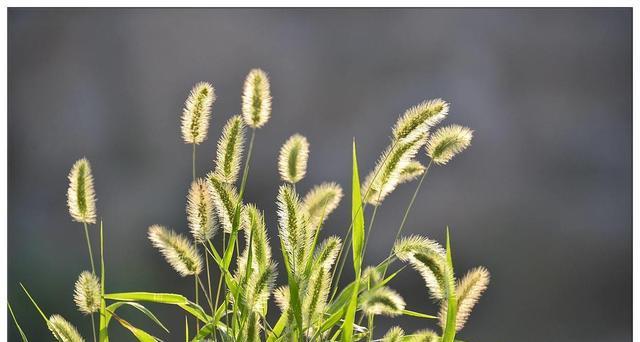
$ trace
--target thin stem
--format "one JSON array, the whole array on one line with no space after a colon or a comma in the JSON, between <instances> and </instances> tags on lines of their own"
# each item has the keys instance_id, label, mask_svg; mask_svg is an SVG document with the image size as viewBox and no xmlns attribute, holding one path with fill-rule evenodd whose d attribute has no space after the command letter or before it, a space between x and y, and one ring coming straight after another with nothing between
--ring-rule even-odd
<instances>
[{"instance_id":1,"label":"thin stem","mask_svg":"<svg viewBox=\"0 0 640 342\"><path fill-rule=\"evenodd\" d=\"M195 180L196 176L196 170L195 172L196 166L196 144L194 143L191 145L193 146L192 155L192 180Z\"/></svg>"},{"instance_id":2,"label":"thin stem","mask_svg":"<svg viewBox=\"0 0 640 342\"><path fill-rule=\"evenodd\" d=\"M94 314L89 315L91 316L92 331L93 337L93 341L96 342L96 332Z\"/></svg>"},{"instance_id":3,"label":"thin stem","mask_svg":"<svg viewBox=\"0 0 640 342\"><path fill-rule=\"evenodd\" d=\"M197 277L196 275L198 285L202 291L205 297L205 299L211 308L213 308L213 306L211 298L209 297L202 281L200 279L198 274ZM212 309L212 314L216 314L215 313Z\"/></svg>"},{"instance_id":4,"label":"thin stem","mask_svg":"<svg viewBox=\"0 0 640 342\"><path fill-rule=\"evenodd\" d=\"M84 224L85 236L89 253L92 270L92 272L95 276L95 269L94 262L91 245L88 231L88 227L86 222L82 223Z\"/></svg>"},{"instance_id":5,"label":"thin stem","mask_svg":"<svg viewBox=\"0 0 640 342\"><path fill-rule=\"evenodd\" d=\"M212 291L210 273L209 263L208 261L209 257L208 253L205 253L205 259L207 278L208 289L209 299L209 304L211 308L212 312L212 315L215 314L215 310L213 306L212 307L212 302L210 298L212 297ZM203 241L202 245L205 250L207 249L207 248Z\"/></svg>"},{"instance_id":6,"label":"thin stem","mask_svg":"<svg viewBox=\"0 0 640 342\"><path fill-rule=\"evenodd\" d=\"M198 279L197 274L194 274L194 280L195 298L195 304L198 305L199 305L199 298L198 291L199 293L198 286ZM199 329L199 321L200 320L196 319L196 336Z\"/></svg>"},{"instance_id":7,"label":"thin stem","mask_svg":"<svg viewBox=\"0 0 640 342\"><path fill-rule=\"evenodd\" d=\"M362 259L364 259L365 254L370 235L376 216L379 205L376 205L372 214L367 232L365 236L365 240L363 249L362 254Z\"/></svg>"},{"instance_id":8,"label":"thin stem","mask_svg":"<svg viewBox=\"0 0 640 342\"><path fill-rule=\"evenodd\" d=\"M371 341L372 341L373 337L373 315L367 315L368 319L368 340Z\"/></svg>"}]
</instances>

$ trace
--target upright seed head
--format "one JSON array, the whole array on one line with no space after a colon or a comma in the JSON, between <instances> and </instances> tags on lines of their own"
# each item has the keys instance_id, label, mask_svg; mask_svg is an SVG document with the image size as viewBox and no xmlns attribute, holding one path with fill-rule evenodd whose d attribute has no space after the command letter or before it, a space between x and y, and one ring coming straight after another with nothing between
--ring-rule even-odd
<instances>
[{"instance_id":1,"label":"upright seed head","mask_svg":"<svg viewBox=\"0 0 640 342\"><path fill-rule=\"evenodd\" d=\"M473 131L466 127L458 125L450 125L439 129L433 134L427 143L426 147L427 153L434 163L440 165L444 165L456 155L464 150L470 145L473 135Z\"/></svg>"},{"instance_id":2,"label":"upright seed head","mask_svg":"<svg viewBox=\"0 0 640 342\"><path fill-rule=\"evenodd\" d=\"M449 110L449 104L441 99L430 100L425 101L407 110L398 120L393 129L394 140L407 139L413 139L419 135L427 133L430 128L438 123L445 118Z\"/></svg>"},{"instance_id":3,"label":"upright seed head","mask_svg":"<svg viewBox=\"0 0 640 342\"><path fill-rule=\"evenodd\" d=\"M260 314L264 314L277 274L276 265L271 261L266 267L256 272L252 273L247 282L246 290L243 295L246 300L247 307L251 309L254 312Z\"/></svg>"},{"instance_id":4,"label":"upright seed head","mask_svg":"<svg viewBox=\"0 0 640 342\"><path fill-rule=\"evenodd\" d=\"M202 269L202 260L196 248L190 243L188 239L183 236L158 225L152 225L149 229L148 235L154 247L158 248L170 265L182 276L195 275L200 273Z\"/></svg>"},{"instance_id":5,"label":"upright seed head","mask_svg":"<svg viewBox=\"0 0 640 342\"><path fill-rule=\"evenodd\" d=\"M236 182L239 174L244 144L244 125L241 116L237 115L230 118L224 127L217 146L217 151L215 173L218 178L224 182L231 184Z\"/></svg>"},{"instance_id":6,"label":"upright seed head","mask_svg":"<svg viewBox=\"0 0 640 342\"><path fill-rule=\"evenodd\" d=\"M246 78L243 89L242 102L242 112L245 124L253 128L260 128L267 122L271 114L271 101L270 86L268 77L266 73L260 69L254 69L249 72Z\"/></svg>"},{"instance_id":7,"label":"upright seed head","mask_svg":"<svg viewBox=\"0 0 640 342\"><path fill-rule=\"evenodd\" d=\"M294 272L298 272L304 269L306 258L309 253L309 239L307 225L308 221L300 203L299 198L297 194L291 185L282 185L279 190L277 199L279 224L279 234L289 258L289 262Z\"/></svg>"},{"instance_id":8,"label":"upright seed head","mask_svg":"<svg viewBox=\"0 0 640 342\"><path fill-rule=\"evenodd\" d=\"M469 317L473 308L483 293L487 289L490 279L490 275L487 269L483 267L478 267L469 271L456 285L457 312L456 313L456 331L461 330ZM447 308L447 301L442 301L439 313L439 322L441 327L446 326Z\"/></svg>"},{"instance_id":9,"label":"upright seed head","mask_svg":"<svg viewBox=\"0 0 640 342\"><path fill-rule=\"evenodd\" d=\"M78 331L75 326L70 323L61 316L57 314L53 314L49 319L47 323L49 329L57 340L60 342L83 342L85 341Z\"/></svg>"},{"instance_id":10,"label":"upright seed head","mask_svg":"<svg viewBox=\"0 0 640 342\"><path fill-rule=\"evenodd\" d=\"M80 275L75 284L74 291L74 300L79 311L85 314L90 314L96 312L100 309L101 294L100 287L100 282L97 276L87 271L83 271Z\"/></svg>"},{"instance_id":11,"label":"upright seed head","mask_svg":"<svg viewBox=\"0 0 640 342\"><path fill-rule=\"evenodd\" d=\"M268 266L268 264L271 258L271 249L269 245L269 237L268 239L263 213L254 204L245 205L244 216L245 221L244 225L246 228L244 231L247 247L251 243L252 255L252 259L258 268L263 269Z\"/></svg>"},{"instance_id":12,"label":"upright seed head","mask_svg":"<svg viewBox=\"0 0 640 342\"><path fill-rule=\"evenodd\" d=\"M397 326L393 326L395 327L390 328L387 332L382 338L382 342L400 342L402 341L405 334L404 330Z\"/></svg>"},{"instance_id":13,"label":"upright seed head","mask_svg":"<svg viewBox=\"0 0 640 342\"><path fill-rule=\"evenodd\" d=\"M280 150L278 166L280 175L282 180L293 184L305 177L309 152L309 144L307 140L303 135L295 134L286 141Z\"/></svg>"},{"instance_id":14,"label":"upright seed head","mask_svg":"<svg viewBox=\"0 0 640 342\"><path fill-rule=\"evenodd\" d=\"M331 274L325 268L321 267L311 274L302 301L303 325L308 330L310 334L313 334L313 329L320 321L324 312L331 284Z\"/></svg>"},{"instance_id":15,"label":"upright seed head","mask_svg":"<svg viewBox=\"0 0 640 342\"><path fill-rule=\"evenodd\" d=\"M383 315L391 317L394 317L402 313L405 307L405 302L399 294L388 287L383 286L372 290L367 291L363 296L361 306L364 312L368 315Z\"/></svg>"},{"instance_id":16,"label":"upright seed head","mask_svg":"<svg viewBox=\"0 0 640 342\"><path fill-rule=\"evenodd\" d=\"M233 185L225 183L212 172L208 176L209 183L213 200L214 206L219 222L222 226L225 233L232 233L233 227L233 223L236 213L236 209L239 205L240 223L238 229L242 229L242 215L243 207L240 200L240 197Z\"/></svg>"},{"instance_id":17,"label":"upright seed head","mask_svg":"<svg viewBox=\"0 0 640 342\"><path fill-rule=\"evenodd\" d=\"M281 311L283 313L287 312L289 308L290 296L290 294L288 286L280 286L274 290L274 299L278 307Z\"/></svg>"},{"instance_id":18,"label":"upright seed head","mask_svg":"<svg viewBox=\"0 0 640 342\"><path fill-rule=\"evenodd\" d=\"M67 202L70 213L74 221L85 223L96 223L95 195L92 172L89 162L86 158L82 158L73 165L68 176L69 181L69 185L67 193Z\"/></svg>"},{"instance_id":19,"label":"upright seed head","mask_svg":"<svg viewBox=\"0 0 640 342\"><path fill-rule=\"evenodd\" d=\"M396 142L387 148L380 157L375 167L366 178L363 184L362 191L364 201L370 204L376 205L380 205L385 198L389 194L396 188L400 181L402 170L411 163L420 148L426 141L426 134L422 134L411 140L406 139Z\"/></svg>"},{"instance_id":20,"label":"upright seed head","mask_svg":"<svg viewBox=\"0 0 640 342\"><path fill-rule=\"evenodd\" d=\"M316 229L319 228L329 215L332 212L336 209L343 195L342 188L336 183L333 182L329 183L323 183L311 189L305 196L303 200L303 206L306 211L309 218L309 222L310 228Z\"/></svg>"},{"instance_id":21,"label":"upright seed head","mask_svg":"<svg viewBox=\"0 0 640 342\"><path fill-rule=\"evenodd\" d=\"M187 204L186 208L188 223L192 235L197 243L204 243L213 237L215 233L214 216L214 208L212 195L209 186L205 180L201 179L196 179L191 185L187 198Z\"/></svg>"},{"instance_id":22,"label":"upright seed head","mask_svg":"<svg viewBox=\"0 0 640 342\"><path fill-rule=\"evenodd\" d=\"M181 125L182 135L185 142L189 144L200 144L206 139L209 125L211 111L211 107L216 98L213 86L207 82L200 82L195 85L190 92L184 106Z\"/></svg>"}]
</instances>

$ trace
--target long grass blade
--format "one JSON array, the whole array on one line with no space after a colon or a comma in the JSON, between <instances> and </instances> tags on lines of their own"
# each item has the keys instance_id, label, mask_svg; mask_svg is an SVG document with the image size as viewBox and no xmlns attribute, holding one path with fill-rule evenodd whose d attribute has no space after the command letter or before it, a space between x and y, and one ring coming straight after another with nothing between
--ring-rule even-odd
<instances>
[{"instance_id":1,"label":"long grass blade","mask_svg":"<svg viewBox=\"0 0 640 342\"><path fill-rule=\"evenodd\" d=\"M454 289L450 289L447 294L448 310L447 309L446 325L443 333L442 342L453 342L455 338L456 330L456 326L457 304L456 294ZM447 226L446 235L446 264L450 271L445 273L448 275L453 275L453 265L451 253L450 240L449 228ZM453 284L453 278L447 281Z\"/></svg>"},{"instance_id":2,"label":"long grass blade","mask_svg":"<svg viewBox=\"0 0 640 342\"><path fill-rule=\"evenodd\" d=\"M21 338L23 342L28 342L28 340L26 336L16 318L13 311L11 306L9 302L7 302L8 308L13 320L13 321L17 328L20 334Z\"/></svg>"}]
</instances>

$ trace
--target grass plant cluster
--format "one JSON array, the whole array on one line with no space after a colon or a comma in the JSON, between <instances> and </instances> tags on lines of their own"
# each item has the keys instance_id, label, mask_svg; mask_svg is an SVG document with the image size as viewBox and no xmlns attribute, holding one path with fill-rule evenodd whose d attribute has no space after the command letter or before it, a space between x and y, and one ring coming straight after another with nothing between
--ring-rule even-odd
<instances>
[{"instance_id":1,"label":"grass plant cluster","mask_svg":"<svg viewBox=\"0 0 640 342\"><path fill-rule=\"evenodd\" d=\"M348 197L352 220L345 225L344 236L325 236L322 228L328 217L341 203L346 193L338 183L328 182L317 185L301 195L296 184L305 177L310 153L308 139L296 133L283 142L278 158L278 170L282 181L276 198L277 208L277 236L269 237L264 213L257 205L244 202L256 132L264 128L272 114L269 78L263 70L255 69L249 72L242 91L241 114L230 117L223 127L211 171L205 174L198 173L195 166L198 145L206 140L216 98L213 84L198 82L187 96L181 119L181 134L185 143L192 145L192 183L187 191L186 216L188 229L181 233L159 224L148 227L148 239L177 275L193 281L193 294L137 292L112 293L105 288L104 239L103 221L97 219L93 172L88 159L80 159L71 167L67 197L71 218L82 225L88 248L90 270L81 271L76 282L73 300L78 310L92 319L92 331L85 332L88 340L109 342L109 324L116 323L128 330L136 341L161 341L157 334L164 334L169 341L374 341L375 320L405 315L425 320L425 326L435 327L407 333L396 325L376 341L432 341L453 342L467 321L473 308L489 283L489 272L483 267L474 268L458 279L455 275L448 229L444 245L421 235L402 236L402 231L417 195L430 168L445 165L470 145L473 132L468 128L457 125L437 127L449 114L450 104L440 99L428 100L408 109L393 126L390 144L381 154L376 164L361 184L355 139L352 146L352 181ZM400 184L417 183L397 230L395 243L387 258L375 265L363 266L363 259L379 207ZM435 314L412 311L400 293L392 288L394 277L412 267L423 280L430 296L440 309ZM62 342L86 341L74 325L58 314L48 315L21 283L23 291L39 313L55 339ZM185 312L185 331L170 333L158 317L147 307L149 302L170 305ZM146 331L135 326L119 313L121 307L133 307L157 325L157 331ZM342 288L337 287L345 267L352 267L356 278ZM99 233L99 268L95 265L92 240ZM274 302L281 314L276 322L266 320L268 309L275 310ZM9 304L9 309L23 341L28 341L28 334L22 330ZM286 276L286 284L276 284L278 272ZM274 253L282 253L283 264L278 265L273 257ZM214 280L211 269L217 269L220 276ZM119 272L115 264L108 271ZM251 134L246 148L246 134Z\"/></svg>"}]
</instances>

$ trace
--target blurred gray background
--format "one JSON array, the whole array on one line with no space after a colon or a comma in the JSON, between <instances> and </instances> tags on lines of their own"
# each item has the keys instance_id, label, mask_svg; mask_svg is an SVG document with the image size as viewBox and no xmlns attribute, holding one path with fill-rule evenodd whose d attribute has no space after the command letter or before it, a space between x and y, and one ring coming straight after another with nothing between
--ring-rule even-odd
<instances>
[{"instance_id":1,"label":"blurred gray background","mask_svg":"<svg viewBox=\"0 0 640 342\"><path fill-rule=\"evenodd\" d=\"M406 233L420 233L442 241L447 224L451 229L457 274L476 265L486 265L492 273L492 284L459 337L467 341L631 341L631 264L632 14L631 9L35 9L9 9L8 33L9 151L9 298L29 336L36 340L50 340L47 330L17 284L24 282L47 313L59 312L76 324L89 338L89 320L75 311L71 287L80 271L89 268L82 226L70 220L65 201L67 174L73 162L84 155L91 160L95 173L99 215L105 222L108 292L141 290L192 293L193 281L179 278L146 239L147 226L156 222L186 233L185 196L191 177L191 147L180 141L179 118L186 93L197 80L213 81L218 95L208 140L198 148L198 173L211 170L217 137L226 119L239 111L243 78L252 67L261 67L270 73L274 101L272 119L258 132L246 198L265 210L275 249L275 198L278 185L276 154L284 139L297 131L307 136L312 144L308 175L298 187L301 192L322 181L336 180L349 192L352 137L358 142L361 173L368 172L389 140L391 126L405 109L425 99L441 97L453 103L447 123L460 123L476 130L473 146L447 166L432 169L406 227ZM400 186L380 208L366 262L373 265L386 257L414 184ZM436 311L417 272L407 269L390 284L406 297L410 309L431 313ZM183 337L183 314L176 309L150 305L173 332L166 336L137 312L123 312L122 316L171 342ZM397 322L409 331L435 326L430 320L378 318L377 336ZM328 220L325 234L345 234L349 219L348 200ZM112 333L117 342L133 338L114 323ZM19 339L12 323L9 340ZM97 230L91 230L97 247Z\"/></svg>"}]
</instances>

